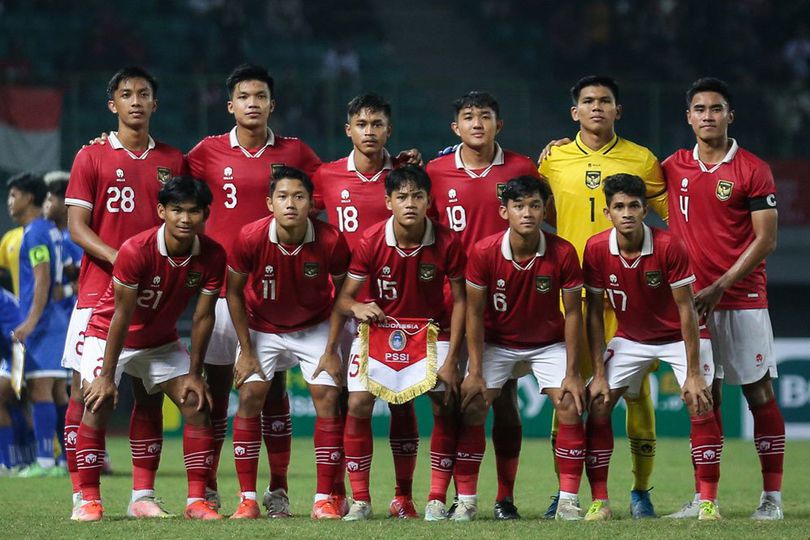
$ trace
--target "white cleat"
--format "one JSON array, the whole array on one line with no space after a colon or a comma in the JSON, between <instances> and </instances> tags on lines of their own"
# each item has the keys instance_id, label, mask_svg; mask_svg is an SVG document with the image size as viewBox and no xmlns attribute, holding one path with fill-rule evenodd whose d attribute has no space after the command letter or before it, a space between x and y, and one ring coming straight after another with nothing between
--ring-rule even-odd
<instances>
[{"instance_id":1,"label":"white cleat","mask_svg":"<svg viewBox=\"0 0 810 540\"><path fill-rule=\"evenodd\" d=\"M433 499L428 502L425 508L424 519L425 521L432 522L443 521L448 519L445 503L437 499Z\"/></svg>"},{"instance_id":2,"label":"white cleat","mask_svg":"<svg viewBox=\"0 0 810 540\"><path fill-rule=\"evenodd\" d=\"M760 503L758 507L751 516L751 519L764 521L783 520L784 518L782 507L780 502L778 502L773 498L763 493L760 499Z\"/></svg>"},{"instance_id":3,"label":"white cleat","mask_svg":"<svg viewBox=\"0 0 810 540\"><path fill-rule=\"evenodd\" d=\"M354 501L351 506L347 514L342 519L345 521L358 521L369 520L372 516L372 508L370 502L366 501Z\"/></svg>"},{"instance_id":4,"label":"white cleat","mask_svg":"<svg viewBox=\"0 0 810 540\"><path fill-rule=\"evenodd\" d=\"M583 512L578 499L559 499L554 519L556 520L569 521L583 520Z\"/></svg>"},{"instance_id":5,"label":"white cleat","mask_svg":"<svg viewBox=\"0 0 810 540\"><path fill-rule=\"evenodd\" d=\"M280 488L270 491L268 486L265 491L263 497L263 504L267 511L268 518L281 518L292 517L288 495L284 489Z\"/></svg>"},{"instance_id":6,"label":"white cleat","mask_svg":"<svg viewBox=\"0 0 810 540\"><path fill-rule=\"evenodd\" d=\"M477 501L473 499L462 498L460 497L455 511L449 519L458 522L466 522L473 521L477 515Z\"/></svg>"},{"instance_id":7,"label":"white cleat","mask_svg":"<svg viewBox=\"0 0 810 540\"><path fill-rule=\"evenodd\" d=\"M72 493L72 507L71 520L77 520L78 512L82 504L82 500L81 493Z\"/></svg>"},{"instance_id":8,"label":"white cleat","mask_svg":"<svg viewBox=\"0 0 810 540\"><path fill-rule=\"evenodd\" d=\"M700 509L700 501L699 496L697 493L693 500L683 505L681 509L673 513L663 516L663 518L672 519L694 519L698 517Z\"/></svg>"}]
</instances>

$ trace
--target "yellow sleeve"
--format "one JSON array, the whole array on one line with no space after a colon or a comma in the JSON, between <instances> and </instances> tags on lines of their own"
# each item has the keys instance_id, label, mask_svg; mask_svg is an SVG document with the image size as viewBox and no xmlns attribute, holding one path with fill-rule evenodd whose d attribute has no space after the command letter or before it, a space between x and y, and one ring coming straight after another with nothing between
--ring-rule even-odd
<instances>
[{"instance_id":1,"label":"yellow sleeve","mask_svg":"<svg viewBox=\"0 0 810 540\"><path fill-rule=\"evenodd\" d=\"M668 222L668 197L666 183L661 166L657 159L650 153L645 171L645 180L648 204L663 221Z\"/></svg>"}]
</instances>

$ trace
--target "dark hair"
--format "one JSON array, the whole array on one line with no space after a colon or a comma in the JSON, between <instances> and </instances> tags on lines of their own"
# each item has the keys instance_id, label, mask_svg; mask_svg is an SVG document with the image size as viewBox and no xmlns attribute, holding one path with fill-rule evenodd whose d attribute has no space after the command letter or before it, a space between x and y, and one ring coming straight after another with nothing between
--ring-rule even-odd
<instances>
[{"instance_id":1,"label":"dark hair","mask_svg":"<svg viewBox=\"0 0 810 540\"><path fill-rule=\"evenodd\" d=\"M279 167L273 167L269 189L269 194L272 196L276 188L277 183L283 179L288 179L299 180L304 186L310 197L312 197L314 190L314 186L309 176L304 172L296 168L285 166L281 166Z\"/></svg>"},{"instance_id":2,"label":"dark hair","mask_svg":"<svg viewBox=\"0 0 810 540\"><path fill-rule=\"evenodd\" d=\"M551 197L552 192L550 187L545 180L526 175L522 175L511 179L507 182L500 195L500 199L503 206L506 206L509 200L515 201L537 193L545 205Z\"/></svg>"},{"instance_id":3,"label":"dark hair","mask_svg":"<svg viewBox=\"0 0 810 540\"><path fill-rule=\"evenodd\" d=\"M623 193L632 197L639 197L642 201L643 206L647 206L646 195L646 186L643 180L638 176L632 174L622 173L611 175L604 179L603 184L603 188L607 205L609 206L611 201L612 197L618 193Z\"/></svg>"},{"instance_id":4,"label":"dark hair","mask_svg":"<svg viewBox=\"0 0 810 540\"><path fill-rule=\"evenodd\" d=\"M386 195L391 196L394 191L397 191L405 185L409 183L415 184L417 188L425 190L430 195L432 184L430 178L423 168L415 165L408 164L398 168L396 168L387 175L385 182Z\"/></svg>"},{"instance_id":5,"label":"dark hair","mask_svg":"<svg viewBox=\"0 0 810 540\"><path fill-rule=\"evenodd\" d=\"M694 81L686 93L686 99L687 109L691 107L692 100L697 93L706 92L715 92L719 94L725 99L729 106L729 110L733 110L733 105L732 96L728 84L724 81L720 79L712 77L705 77Z\"/></svg>"},{"instance_id":6,"label":"dark hair","mask_svg":"<svg viewBox=\"0 0 810 540\"><path fill-rule=\"evenodd\" d=\"M454 101L452 105L454 109L454 119L463 109L470 108L477 108L481 109L488 108L492 109L495 113L496 117L500 117L499 106L497 99L488 92L480 91L470 91Z\"/></svg>"},{"instance_id":7,"label":"dark hair","mask_svg":"<svg viewBox=\"0 0 810 540\"><path fill-rule=\"evenodd\" d=\"M158 84L155 78L143 68L135 66L129 66L121 69L115 73L108 83L107 88L107 94L108 100L113 100L114 94L121 82L128 79L139 78L146 80L151 87L153 98L157 98L158 88Z\"/></svg>"},{"instance_id":8,"label":"dark hair","mask_svg":"<svg viewBox=\"0 0 810 540\"><path fill-rule=\"evenodd\" d=\"M8 179L6 184L8 188L15 188L25 193L31 194L34 206L41 207L46 199L48 190L46 185L42 176L31 173L23 172L15 175Z\"/></svg>"},{"instance_id":9,"label":"dark hair","mask_svg":"<svg viewBox=\"0 0 810 540\"><path fill-rule=\"evenodd\" d=\"M69 182L65 179L58 179L46 184L48 193L63 199L65 198L66 190Z\"/></svg>"},{"instance_id":10,"label":"dark hair","mask_svg":"<svg viewBox=\"0 0 810 540\"><path fill-rule=\"evenodd\" d=\"M391 115L391 105L385 99L378 95L373 93L369 93L356 96L347 104L347 117L349 122L354 115L359 114L362 110L367 109L373 112L382 112L390 121Z\"/></svg>"},{"instance_id":11,"label":"dark hair","mask_svg":"<svg viewBox=\"0 0 810 540\"><path fill-rule=\"evenodd\" d=\"M238 66L232 71L226 80L226 87L228 91L228 97L232 96L234 90L237 84L244 81L257 80L267 84L270 92L270 97L274 98L274 80L266 68L253 64L246 63Z\"/></svg>"},{"instance_id":12,"label":"dark hair","mask_svg":"<svg viewBox=\"0 0 810 540\"><path fill-rule=\"evenodd\" d=\"M614 99L617 104L619 103L619 88L617 83L612 77L599 75L591 75L580 78L570 90L570 93L575 106L578 102L580 94L583 88L590 86L602 86L608 88L613 95Z\"/></svg>"},{"instance_id":13,"label":"dark hair","mask_svg":"<svg viewBox=\"0 0 810 540\"><path fill-rule=\"evenodd\" d=\"M161 189L158 194L158 202L165 207L171 204L180 204L184 202L192 201L200 207L207 209L211 204L213 200L213 196L207 184L191 176L177 176L170 179Z\"/></svg>"}]
</instances>

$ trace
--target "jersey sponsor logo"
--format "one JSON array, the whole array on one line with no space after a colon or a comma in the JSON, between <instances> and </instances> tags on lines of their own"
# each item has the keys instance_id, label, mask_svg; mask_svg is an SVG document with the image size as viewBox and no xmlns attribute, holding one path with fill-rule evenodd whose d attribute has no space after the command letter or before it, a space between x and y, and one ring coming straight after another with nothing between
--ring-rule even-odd
<instances>
[{"instance_id":1,"label":"jersey sponsor logo","mask_svg":"<svg viewBox=\"0 0 810 540\"><path fill-rule=\"evenodd\" d=\"M436 267L432 264L423 263L419 265L418 276L420 280L425 281L431 281L435 278L436 272Z\"/></svg>"},{"instance_id":2,"label":"jersey sponsor logo","mask_svg":"<svg viewBox=\"0 0 810 540\"><path fill-rule=\"evenodd\" d=\"M159 276L154 276L152 280L152 286L157 287L160 285L161 281L161 277Z\"/></svg>"},{"instance_id":3,"label":"jersey sponsor logo","mask_svg":"<svg viewBox=\"0 0 810 540\"><path fill-rule=\"evenodd\" d=\"M201 272L196 272L188 271L185 282L185 286L189 288L195 288L200 286L201 280Z\"/></svg>"},{"instance_id":4,"label":"jersey sponsor logo","mask_svg":"<svg viewBox=\"0 0 810 540\"><path fill-rule=\"evenodd\" d=\"M716 187L716 194L717 198L721 201L726 201L730 199L732 192L734 183L730 181L724 180L719 180Z\"/></svg>"},{"instance_id":5,"label":"jersey sponsor logo","mask_svg":"<svg viewBox=\"0 0 810 540\"><path fill-rule=\"evenodd\" d=\"M157 180L161 185L165 185L172 177L171 170L166 167L157 167Z\"/></svg>"},{"instance_id":6,"label":"jersey sponsor logo","mask_svg":"<svg viewBox=\"0 0 810 540\"><path fill-rule=\"evenodd\" d=\"M618 279L616 275L614 274L610 274L609 276L609 280L611 285L618 285Z\"/></svg>"},{"instance_id":7,"label":"jersey sponsor logo","mask_svg":"<svg viewBox=\"0 0 810 540\"><path fill-rule=\"evenodd\" d=\"M125 181L123 169L119 168L117 168L115 172L116 174L116 181L123 182Z\"/></svg>"},{"instance_id":8,"label":"jersey sponsor logo","mask_svg":"<svg viewBox=\"0 0 810 540\"><path fill-rule=\"evenodd\" d=\"M228 166L226 166L223 171L223 178L226 180L232 180L233 178L233 171L232 167Z\"/></svg>"},{"instance_id":9,"label":"jersey sponsor logo","mask_svg":"<svg viewBox=\"0 0 810 540\"><path fill-rule=\"evenodd\" d=\"M274 163L272 164L271 165L271 173L274 177L278 171L283 167L285 167L285 163Z\"/></svg>"},{"instance_id":10,"label":"jersey sponsor logo","mask_svg":"<svg viewBox=\"0 0 810 540\"><path fill-rule=\"evenodd\" d=\"M689 179L685 177L681 179L681 186L680 190L685 192L689 190L688 189Z\"/></svg>"},{"instance_id":11,"label":"jersey sponsor logo","mask_svg":"<svg viewBox=\"0 0 810 540\"><path fill-rule=\"evenodd\" d=\"M348 189L343 189L340 194L341 202L350 202L350 193Z\"/></svg>"},{"instance_id":12,"label":"jersey sponsor logo","mask_svg":"<svg viewBox=\"0 0 810 540\"><path fill-rule=\"evenodd\" d=\"M535 281L535 287L537 292L541 294L547 294L551 289L551 276L536 276Z\"/></svg>"},{"instance_id":13,"label":"jersey sponsor logo","mask_svg":"<svg viewBox=\"0 0 810 540\"><path fill-rule=\"evenodd\" d=\"M645 272L646 282L649 287L655 288L661 285L662 281L662 275L661 271L656 270L652 271Z\"/></svg>"},{"instance_id":14,"label":"jersey sponsor logo","mask_svg":"<svg viewBox=\"0 0 810 540\"><path fill-rule=\"evenodd\" d=\"M265 274L271 275L274 271L274 267L271 265L266 265L265 268Z\"/></svg>"},{"instance_id":15,"label":"jersey sponsor logo","mask_svg":"<svg viewBox=\"0 0 810 540\"><path fill-rule=\"evenodd\" d=\"M457 202L457 191L453 188L448 189L448 194L449 202Z\"/></svg>"},{"instance_id":16,"label":"jersey sponsor logo","mask_svg":"<svg viewBox=\"0 0 810 540\"><path fill-rule=\"evenodd\" d=\"M755 365L758 367L762 366L764 359L763 355L759 353L755 356Z\"/></svg>"},{"instance_id":17,"label":"jersey sponsor logo","mask_svg":"<svg viewBox=\"0 0 810 540\"><path fill-rule=\"evenodd\" d=\"M303 265L303 273L304 277L312 279L319 275L319 263L315 262L305 262Z\"/></svg>"},{"instance_id":18,"label":"jersey sponsor logo","mask_svg":"<svg viewBox=\"0 0 810 540\"><path fill-rule=\"evenodd\" d=\"M397 329L391 332L388 339L389 347L393 350L397 352L404 350L407 342L407 338L405 334L402 330Z\"/></svg>"},{"instance_id":19,"label":"jersey sponsor logo","mask_svg":"<svg viewBox=\"0 0 810 540\"><path fill-rule=\"evenodd\" d=\"M496 288L500 290L504 290L506 286L506 283L504 279L498 279L496 283Z\"/></svg>"},{"instance_id":20,"label":"jersey sponsor logo","mask_svg":"<svg viewBox=\"0 0 810 540\"><path fill-rule=\"evenodd\" d=\"M505 189L506 185L505 183L499 183L497 184L496 185L496 195L498 199L501 199L502 194Z\"/></svg>"},{"instance_id":21,"label":"jersey sponsor logo","mask_svg":"<svg viewBox=\"0 0 810 540\"><path fill-rule=\"evenodd\" d=\"M601 171L586 171L585 176L585 185L590 189L595 189L599 187L601 183Z\"/></svg>"}]
</instances>

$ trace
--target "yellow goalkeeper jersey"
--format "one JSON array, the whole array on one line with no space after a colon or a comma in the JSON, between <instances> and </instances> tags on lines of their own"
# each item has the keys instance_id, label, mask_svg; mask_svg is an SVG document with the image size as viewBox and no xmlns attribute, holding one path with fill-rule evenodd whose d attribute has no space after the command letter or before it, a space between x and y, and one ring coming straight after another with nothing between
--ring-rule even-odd
<instances>
[{"instance_id":1,"label":"yellow goalkeeper jersey","mask_svg":"<svg viewBox=\"0 0 810 540\"><path fill-rule=\"evenodd\" d=\"M540 164L539 171L548 181L553 193L556 210L557 233L574 245L581 261L586 242L590 237L611 227L611 223L604 214L605 201L602 182L608 176L619 173L629 173L640 177L645 181L649 206L666 222L668 215L666 187L659 161L649 149L616 136L602 148L594 151L584 145L578 132L575 141L552 149L551 154Z\"/></svg>"},{"instance_id":2,"label":"yellow goalkeeper jersey","mask_svg":"<svg viewBox=\"0 0 810 540\"><path fill-rule=\"evenodd\" d=\"M23 227L17 227L6 232L0 240L0 268L5 268L11 275L13 287L13 292L15 296L19 296L19 251L22 240L23 232Z\"/></svg>"}]
</instances>

